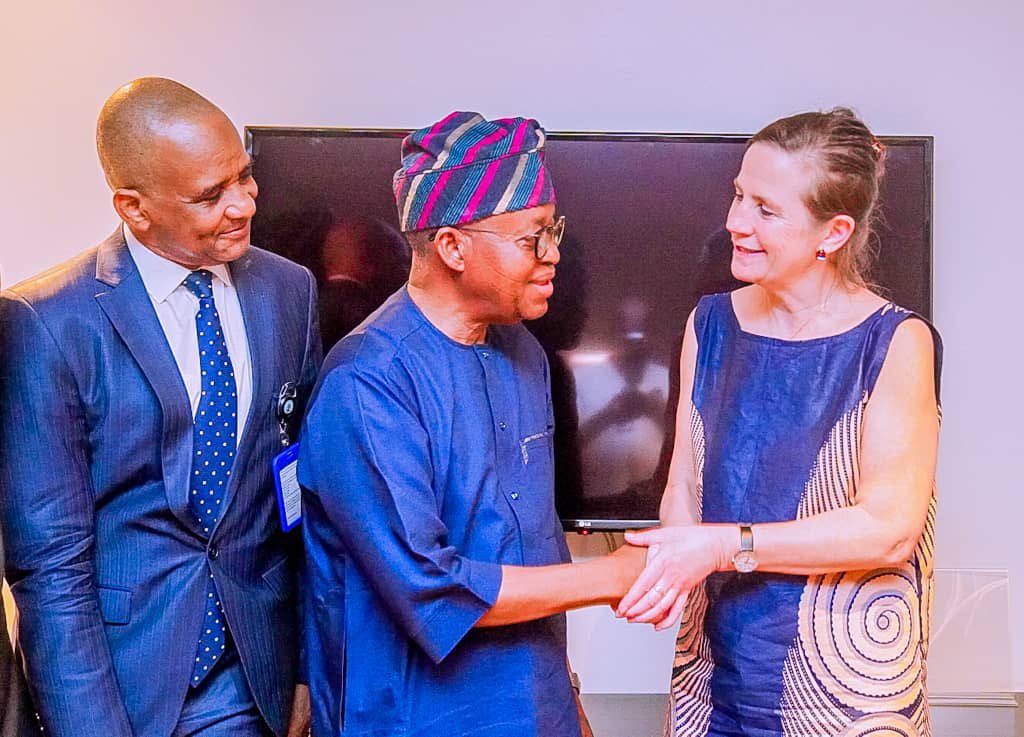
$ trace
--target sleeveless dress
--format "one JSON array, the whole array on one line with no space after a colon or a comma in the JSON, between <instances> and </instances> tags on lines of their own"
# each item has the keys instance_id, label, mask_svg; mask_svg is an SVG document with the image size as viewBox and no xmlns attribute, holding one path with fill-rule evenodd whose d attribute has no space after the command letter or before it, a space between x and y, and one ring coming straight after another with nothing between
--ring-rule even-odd
<instances>
[{"instance_id":1,"label":"sleeveless dress","mask_svg":"<svg viewBox=\"0 0 1024 737\"><path fill-rule=\"evenodd\" d=\"M924 531L913 557L898 567L807 576L766 573L714 573L691 592L682 618L674 659L666 734L678 737L741 735L749 737L928 737L930 733L925 678L933 579L934 488ZM857 493L862 420L893 335L900 322L920 316L888 303L851 330L824 338L790 341L750 334L740 328L728 293L703 298L695 311L695 329L698 346L690 419L699 505L703 522L763 523L798 519L852 505ZM941 357L941 342L933 327L937 395Z\"/></svg>"}]
</instances>

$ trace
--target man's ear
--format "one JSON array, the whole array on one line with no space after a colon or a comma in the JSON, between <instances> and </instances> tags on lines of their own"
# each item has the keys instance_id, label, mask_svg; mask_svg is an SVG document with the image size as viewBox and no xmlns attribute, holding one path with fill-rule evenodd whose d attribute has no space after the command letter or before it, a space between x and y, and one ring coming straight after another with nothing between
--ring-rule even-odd
<instances>
[{"instance_id":1,"label":"man's ear","mask_svg":"<svg viewBox=\"0 0 1024 737\"><path fill-rule=\"evenodd\" d=\"M853 218L844 214L833 216L827 223L825 236L819 246L829 257L848 243L856 228L856 224Z\"/></svg>"},{"instance_id":2,"label":"man's ear","mask_svg":"<svg viewBox=\"0 0 1024 737\"><path fill-rule=\"evenodd\" d=\"M468 247L469 239L458 229L450 227L442 227L436 233L431 243L443 263L451 269L460 273L465 270L465 248Z\"/></svg>"},{"instance_id":3,"label":"man's ear","mask_svg":"<svg viewBox=\"0 0 1024 737\"><path fill-rule=\"evenodd\" d=\"M147 232L151 225L141 194L138 190L123 188L114 190L113 197L113 207L123 221L136 232Z\"/></svg>"}]
</instances>

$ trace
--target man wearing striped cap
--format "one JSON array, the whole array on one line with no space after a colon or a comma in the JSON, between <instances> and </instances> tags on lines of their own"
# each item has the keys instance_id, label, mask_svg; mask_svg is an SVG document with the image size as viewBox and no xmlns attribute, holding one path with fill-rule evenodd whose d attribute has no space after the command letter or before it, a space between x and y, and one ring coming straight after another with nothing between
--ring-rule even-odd
<instances>
[{"instance_id":1,"label":"man wearing striped cap","mask_svg":"<svg viewBox=\"0 0 1024 737\"><path fill-rule=\"evenodd\" d=\"M571 565L553 499L552 409L546 356L519 321L543 316L552 293L564 220L555 216L555 193L544 162L544 132L533 119L486 120L475 113L457 112L406 137L394 186L400 224L414 251L409 282L329 353L305 422L298 474L303 485L310 606L307 634L315 735L396 735L426 737L579 737L580 725L565 659L565 609L618 601L642 567L644 555L629 546L601 559Z\"/></svg>"}]
</instances>

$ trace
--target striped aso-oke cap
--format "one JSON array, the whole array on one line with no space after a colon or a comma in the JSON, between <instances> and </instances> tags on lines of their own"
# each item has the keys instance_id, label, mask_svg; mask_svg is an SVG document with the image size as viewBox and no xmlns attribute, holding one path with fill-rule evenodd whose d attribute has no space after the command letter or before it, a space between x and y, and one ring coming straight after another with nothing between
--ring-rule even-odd
<instances>
[{"instance_id":1,"label":"striped aso-oke cap","mask_svg":"<svg viewBox=\"0 0 1024 737\"><path fill-rule=\"evenodd\" d=\"M439 122L414 132L405 138L402 145L402 168L395 173L393 183L401 230L409 232L462 224L498 214L525 209L555 202L552 182L544 164L545 133L535 119L506 118L489 121L476 112L453 112Z\"/></svg>"}]
</instances>

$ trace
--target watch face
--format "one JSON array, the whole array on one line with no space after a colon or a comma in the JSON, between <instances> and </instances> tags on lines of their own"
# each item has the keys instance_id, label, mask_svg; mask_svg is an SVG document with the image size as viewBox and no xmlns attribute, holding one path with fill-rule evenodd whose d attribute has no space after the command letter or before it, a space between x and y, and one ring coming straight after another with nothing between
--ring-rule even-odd
<instances>
[{"instance_id":1,"label":"watch face","mask_svg":"<svg viewBox=\"0 0 1024 737\"><path fill-rule=\"evenodd\" d=\"M749 573L754 571L757 565L757 561L752 551L738 551L733 558L733 563L736 570L741 573Z\"/></svg>"}]
</instances>

